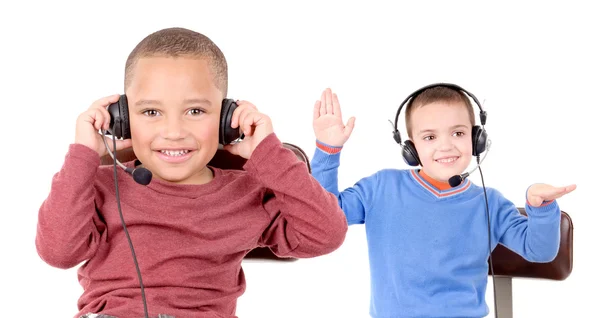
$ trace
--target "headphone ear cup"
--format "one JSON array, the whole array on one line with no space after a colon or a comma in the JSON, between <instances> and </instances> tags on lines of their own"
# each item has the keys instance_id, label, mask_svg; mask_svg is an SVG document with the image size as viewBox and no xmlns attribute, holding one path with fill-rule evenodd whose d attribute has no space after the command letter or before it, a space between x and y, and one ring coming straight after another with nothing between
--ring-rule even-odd
<instances>
[{"instance_id":1,"label":"headphone ear cup","mask_svg":"<svg viewBox=\"0 0 600 318\"><path fill-rule=\"evenodd\" d=\"M487 142L487 132L481 127L482 126L474 125L472 129L472 146L473 156L477 156L481 154L486 150Z\"/></svg>"},{"instance_id":2,"label":"headphone ear cup","mask_svg":"<svg viewBox=\"0 0 600 318\"><path fill-rule=\"evenodd\" d=\"M235 129L231 127L233 113L237 106L236 102L232 99L224 99L222 102L221 113L220 117L219 138L219 142L221 145L225 145L229 144L237 139L241 137L241 135L239 127Z\"/></svg>"},{"instance_id":3,"label":"headphone ear cup","mask_svg":"<svg viewBox=\"0 0 600 318\"><path fill-rule=\"evenodd\" d=\"M421 165L419 157L413 142L410 140L406 140L402 146L402 155L405 162L410 166L417 166Z\"/></svg>"},{"instance_id":4,"label":"headphone ear cup","mask_svg":"<svg viewBox=\"0 0 600 318\"><path fill-rule=\"evenodd\" d=\"M108 132L117 138L129 139L131 138L129 122L128 113L128 104L127 100L126 95L121 95L118 101L108 106L107 110L111 116L109 128Z\"/></svg>"},{"instance_id":5,"label":"headphone ear cup","mask_svg":"<svg viewBox=\"0 0 600 318\"><path fill-rule=\"evenodd\" d=\"M131 137L130 125L128 107L128 102L126 96L127 95L121 95L119 101L119 105L120 107L122 120L121 125L122 138L125 139L130 139Z\"/></svg>"}]
</instances>

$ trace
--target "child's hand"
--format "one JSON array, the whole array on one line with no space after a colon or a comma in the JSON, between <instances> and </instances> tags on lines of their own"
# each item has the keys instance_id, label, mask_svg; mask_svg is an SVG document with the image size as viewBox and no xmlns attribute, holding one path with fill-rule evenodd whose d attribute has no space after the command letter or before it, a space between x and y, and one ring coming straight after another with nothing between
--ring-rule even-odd
<instances>
[{"instance_id":1,"label":"child's hand","mask_svg":"<svg viewBox=\"0 0 600 318\"><path fill-rule=\"evenodd\" d=\"M84 112L78 116L76 123L76 130L75 143L84 145L91 149L96 151L101 156L107 155L107 151L103 141L103 136L99 134L99 130L105 130L109 128L110 122L110 115L106 109L110 104L118 101L120 95L116 95L108 96L96 101ZM131 139L126 140L116 140L117 150L123 149L131 147ZM113 145L112 140L106 142L107 143L112 152Z\"/></svg>"},{"instance_id":2,"label":"child's hand","mask_svg":"<svg viewBox=\"0 0 600 318\"><path fill-rule=\"evenodd\" d=\"M343 124L341 109L337 95L332 93L331 89L327 88L321 95L321 100L316 102L314 106L313 129L317 140L331 146L341 146L347 141L351 134L354 127L355 117L351 117L346 125Z\"/></svg>"},{"instance_id":3,"label":"child's hand","mask_svg":"<svg viewBox=\"0 0 600 318\"><path fill-rule=\"evenodd\" d=\"M527 200L529 204L533 207L538 207L542 205L544 201L551 201L559 198L566 194L570 193L572 191L576 188L575 184L564 187L555 187L550 185L544 184L534 184L530 186L527 192Z\"/></svg>"},{"instance_id":4,"label":"child's hand","mask_svg":"<svg viewBox=\"0 0 600 318\"><path fill-rule=\"evenodd\" d=\"M274 131L271 120L268 116L258 111L256 106L249 102L245 101L237 101L238 107L233 111L232 118L231 127L234 128L240 127L244 135L244 139L239 143L231 145L225 145L224 148L225 149L233 154L238 155L246 159L249 159L254 150L260 143L260 142Z\"/></svg>"}]
</instances>

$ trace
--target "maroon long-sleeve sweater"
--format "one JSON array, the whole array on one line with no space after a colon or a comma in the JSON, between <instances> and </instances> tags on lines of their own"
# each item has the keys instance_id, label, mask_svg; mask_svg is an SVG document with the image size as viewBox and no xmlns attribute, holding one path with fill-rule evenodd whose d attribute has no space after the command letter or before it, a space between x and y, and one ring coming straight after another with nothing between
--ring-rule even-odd
<instances>
[{"instance_id":1,"label":"maroon long-sleeve sweater","mask_svg":"<svg viewBox=\"0 0 600 318\"><path fill-rule=\"evenodd\" d=\"M140 185L118 167L118 181L123 215L135 249L143 280L150 315L169 314L178 317L235 317L237 299L246 289L241 263L246 253L255 247L268 246L279 256L306 258L330 253L343 243L347 229L347 223L335 196L323 189L291 151L283 147L276 135L272 133L260 143L241 171L212 168L215 179L204 185L177 185L155 179L147 186ZM36 245L40 257L50 265L60 268L70 268L82 263L78 271L78 278L84 291L78 302L78 316L87 313L102 313L120 317L143 317L143 306L140 288L131 253L118 213L113 176L113 165L101 166L97 152L82 145L74 144L70 147L61 170L53 177L51 191L39 210Z\"/></svg>"}]
</instances>

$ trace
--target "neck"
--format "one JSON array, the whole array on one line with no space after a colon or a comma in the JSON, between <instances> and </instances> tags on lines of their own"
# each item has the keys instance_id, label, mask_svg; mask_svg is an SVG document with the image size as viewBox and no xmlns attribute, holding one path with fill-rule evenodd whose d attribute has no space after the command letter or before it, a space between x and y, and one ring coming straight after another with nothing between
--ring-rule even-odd
<instances>
[{"instance_id":1,"label":"neck","mask_svg":"<svg viewBox=\"0 0 600 318\"><path fill-rule=\"evenodd\" d=\"M214 176L213 170L210 167L206 166L195 174L184 180L180 180L176 181L166 180L162 178L158 174L154 174L155 178L157 178L163 181L168 182L174 184L184 184L199 185L206 184L213 180ZM144 165L138 160L135 161L136 167L144 167Z\"/></svg>"},{"instance_id":2,"label":"neck","mask_svg":"<svg viewBox=\"0 0 600 318\"><path fill-rule=\"evenodd\" d=\"M174 183L183 184L193 184L198 185L205 184L211 182L214 178L214 174L212 170L207 166L203 167L199 172L187 179Z\"/></svg>"},{"instance_id":3,"label":"neck","mask_svg":"<svg viewBox=\"0 0 600 318\"><path fill-rule=\"evenodd\" d=\"M450 184L446 181L440 181L431 177L425 173L423 169L419 170L419 175L425 179L428 182L439 190L447 190L451 188Z\"/></svg>"}]
</instances>

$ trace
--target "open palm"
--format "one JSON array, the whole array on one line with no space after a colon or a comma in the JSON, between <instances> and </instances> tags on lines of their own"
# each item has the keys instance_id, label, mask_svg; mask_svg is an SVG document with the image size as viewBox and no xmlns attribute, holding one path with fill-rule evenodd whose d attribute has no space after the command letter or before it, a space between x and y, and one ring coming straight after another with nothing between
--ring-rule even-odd
<instances>
[{"instance_id":1,"label":"open palm","mask_svg":"<svg viewBox=\"0 0 600 318\"><path fill-rule=\"evenodd\" d=\"M316 101L314 106L313 121L313 129L317 140L331 146L341 146L347 141L351 134L354 127L355 117L351 117L345 126L342 120L342 113L337 95L332 93L331 89L327 88L322 94L320 100Z\"/></svg>"}]
</instances>

